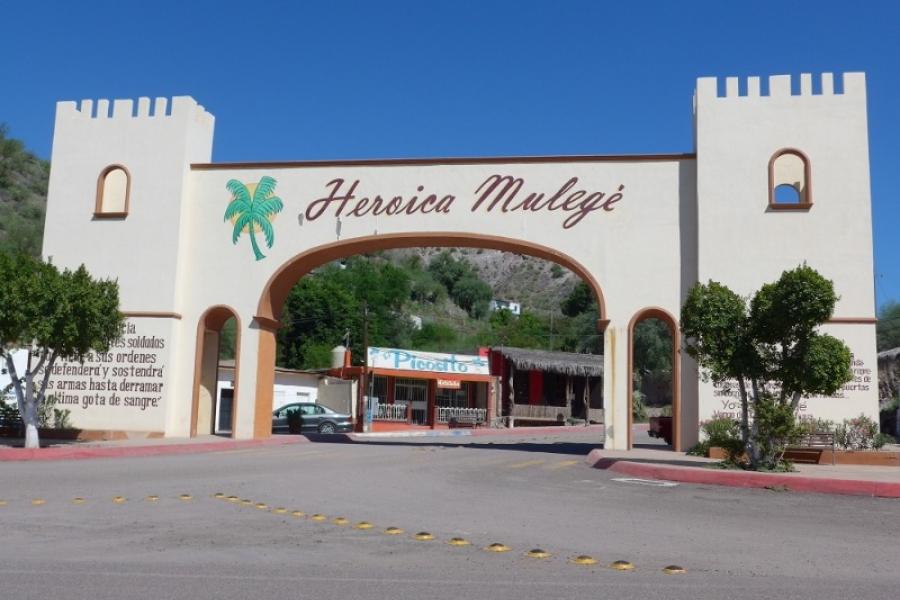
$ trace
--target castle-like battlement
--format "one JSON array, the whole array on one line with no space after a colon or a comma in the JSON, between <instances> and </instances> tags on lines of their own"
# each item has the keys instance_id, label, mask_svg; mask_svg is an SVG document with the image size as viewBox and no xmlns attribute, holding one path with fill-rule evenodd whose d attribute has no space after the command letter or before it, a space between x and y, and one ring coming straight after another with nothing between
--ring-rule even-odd
<instances>
[{"instance_id":1,"label":"castle-like battlement","mask_svg":"<svg viewBox=\"0 0 900 600\"><path fill-rule=\"evenodd\" d=\"M76 116L83 118L100 120L109 119L118 120L138 118L161 118L177 116L199 114L213 117L190 96L175 96L170 99L163 97L156 97L151 105L151 98L145 97L139 97L136 103L131 99L115 99L111 102L107 99L100 99L96 101L89 99L84 99L77 103L73 101L63 101L57 103L57 114Z\"/></svg>"},{"instance_id":2,"label":"castle-like battlement","mask_svg":"<svg viewBox=\"0 0 900 600\"><path fill-rule=\"evenodd\" d=\"M801 73L799 77L791 75L774 75L767 78L767 89L762 88L763 77L753 76L744 78L734 77L719 78L715 77L698 77L695 95L699 99L717 98L722 99L776 97L858 96L865 97L865 74L861 72L851 72L840 74L840 90L836 89L834 73L819 73L816 91L814 91L814 75L809 73Z\"/></svg>"}]
</instances>

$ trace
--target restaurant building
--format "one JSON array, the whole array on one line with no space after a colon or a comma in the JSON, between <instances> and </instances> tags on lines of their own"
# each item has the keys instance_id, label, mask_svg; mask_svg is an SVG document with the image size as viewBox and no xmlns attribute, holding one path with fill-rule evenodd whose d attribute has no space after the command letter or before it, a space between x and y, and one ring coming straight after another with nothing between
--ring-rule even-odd
<instances>
[{"instance_id":1,"label":"restaurant building","mask_svg":"<svg viewBox=\"0 0 900 600\"><path fill-rule=\"evenodd\" d=\"M364 374L362 367L345 367L330 370L333 375L367 381L366 408L363 416L364 428L369 431L386 431L447 428L458 425L488 425L497 414L488 362L484 356L417 351L405 349L370 347L368 351L367 367Z\"/></svg>"}]
</instances>

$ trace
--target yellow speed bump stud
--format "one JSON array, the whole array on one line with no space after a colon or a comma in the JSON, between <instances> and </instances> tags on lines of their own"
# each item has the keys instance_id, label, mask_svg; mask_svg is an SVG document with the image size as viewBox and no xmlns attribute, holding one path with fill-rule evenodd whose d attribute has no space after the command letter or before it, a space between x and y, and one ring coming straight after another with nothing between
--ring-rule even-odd
<instances>
[{"instance_id":1,"label":"yellow speed bump stud","mask_svg":"<svg viewBox=\"0 0 900 600\"><path fill-rule=\"evenodd\" d=\"M126 502L126 498L123 496L116 496L112 498L112 502L118 504L122 504Z\"/></svg>"},{"instance_id":2,"label":"yellow speed bump stud","mask_svg":"<svg viewBox=\"0 0 900 600\"><path fill-rule=\"evenodd\" d=\"M193 498L191 494L181 494L180 496L179 494L179 499L183 501L189 501Z\"/></svg>"},{"instance_id":3,"label":"yellow speed bump stud","mask_svg":"<svg viewBox=\"0 0 900 600\"><path fill-rule=\"evenodd\" d=\"M399 535L405 532L404 531L404 530L398 527L392 527L394 526L390 527L387 527L384 531L385 534L390 535Z\"/></svg>"},{"instance_id":4,"label":"yellow speed bump stud","mask_svg":"<svg viewBox=\"0 0 900 600\"><path fill-rule=\"evenodd\" d=\"M225 499L225 494L221 492L217 492L212 496L216 499Z\"/></svg>"},{"instance_id":5,"label":"yellow speed bump stud","mask_svg":"<svg viewBox=\"0 0 900 600\"><path fill-rule=\"evenodd\" d=\"M525 555L530 558L543 559L548 558L552 555L550 553L544 550L539 548L535 548L528 551Z\"/></svg>"},{"instance_id":6,"label":"yellow speed bump stud","mask_svg":"<svg viewBox=\"0 0 900 600\"><path fill-rule=\"evenodd\" d=\"M327 518L325 515L316 513L311 516L310 519L314 521L321 522L327 520Z\"/></svg>"},{"instance_id":7,"label":"yellow speed bump stud","mask_svg":"<svg viewBox=\"0 0 900 600\"><path fill-rule=\"evenodd\" d=\"M36 498L31 501L32 505L36 506L40 506L45 504L46 502L47 501L41 498Z\"/></svg>"},{"instance_id":8,"label":"yellow speed bump stud","mask_svg":"<svg viewBox=\"0 0 900 600\"><path fill-rule=\"evenodd\" d=\"M241 501L240 499L240 504L244 506L251 506L253 505L253 501L249 499L242 499Z\"/></svg>"},{"instance_id":9,"label":"yellow speed bump stud","mask_svg":"<svg viewBox=\"0 0 900 600\"><path fill-rule=\"evenodd\" d=\"M375 526L371 523L366 521L362 521L354 525L355 530L356 529L363 530L368 530L373 528Z\"/></svg>"},{"instance_id":10,"label":"yellow speed bump stud","mask_svg":"<svg viewBox=\"0 0 900 600\"><path fill-rule=\"evenodd\" d=\"M258 509L263 510L268 509L268 505L264 503L260 502L258 503L256 503L255 507Z\"/></svg>"},{"instance_id":11,"label":"yellow speed bump stud","mask_svg":"<svg viewBox=\"0 0 900 600\"><path fill-rule=\"evenodd\" d=\"M288 512L286 508L280 507L276 508L273 508L271 512L275 514L285 514Z\"/></svg>"},{"instance_id":12,"label":"yellow speed bump stud","mask_svg":"<svg viewBox=\"0 0 900 600\"><path fill-rule=\"evenodd\" d=\"M498 553L507 552L512 549L506 545L502 543L493 543L483 549L486 551Z\"/></svg>"},{"instance_id":13,"label":"yellow speed bump stud","mask_svg":"<svg viewBox=\"0 0 900 600\"><path fill-rule=\"evenodd\" d=\"M240 499L236 496L231 495L226 497L226 500L231 503L236 503L240 502Z\"/></svg>"},{"instance_id":14,"label":"yellow speed bump stud","mask_svg":"<svg viewBox=\"0 0 900 600\"><path fill-rule=\"evenodd\" d=\"M0 507L4 507L8 504L6 500L0 500Z\"/></svg>"},{"instance_id":15,"label":"yellow speed bump stud","mask_svg":"<svg viewBox=\"0 0 900 600\"><path fill-rule=\"evenodd\" d=\"M85 503L85 499L82 497L76 497L72 499L72 503L75 504L83 504Z\"/></svg>"},{"instance_id":16,"label":"yellow speed bump stud","mask_svg":"<svg viewBox=\"0 0 900 600\"><path fill-rule=\"evenodd\" d=\"M149 495L144 499L148 502L156 502L159 500L159 496L155 495Z\"/></svg>"},{"instance_id":17,"label":"yellow speed bump stud","mask_svg":"<svg viewBox=\"0 0 900 600\"><path fill-rule=\"evenodd\" d=\"M332 524L340 526L343 526L349 524L349 520L347 518L343 517L336 517L332 520Z\"/></svg>"},{"instance_id":18,"label":"yellow speed bump stud","mask_svg":"<svg viewBox=\"0 0 900 600\"><path fill-rule=\"evenodd\" d=\"M434 540L434 535L428 532L421 531L415 534L414 539L421 541L429 541Z\"/></svg>"},{"instance_id":19,"label":"yellow speed bump stud","mask_svg":"<svg viewBox=\"0 0 900 600\"><path fill-rule=\"evenodd\" d=\"M623 571L630 571L635 569L634 565L627 561L622 560L618 560L608 565L611 569Z\"/></svg>"},{"instance_id":20,"label":"yellow speed bump stud","mask_svg":"<svg viewBox=\"0 0 900 600\"><path fill-rule=\"evenodd\" d=\"M570 563L581 565L595 565L598 561L592 557L588 555L579 555L570 559Z\"/></svg>"},{"instance_id":21,"label":"yellow speed bump stud","mask_svg":"<svg viewBox=\"0 0 900 600\"><path fill-rule=\"evenodd\" d=\"M305 516L305 512L304 512L300 510L295 510L290 513L294 517L301 518Z\"/></svg>"},{"instance_id":22,"label":"yellow speed bump stud","mask_svg":"<svg viewBox=\"0 0 900 600\"><path fill-rule=\"evenodd\" d=\"M459 537L452 537L447 543L453 546L466 546L471 545L469 541L463 538Z\"/></svg>"},{"instance_id":23,"label":"yellow speed bump stud","mask_svg":"<svg viewBox=\"0 0 900 600\"><path fill-rule=\"evenodd\" d=\"M668 574L684 574L687 572L685 568L677 565L669 565L662 569L663 573Z\"/></svg>"}]
</instances>

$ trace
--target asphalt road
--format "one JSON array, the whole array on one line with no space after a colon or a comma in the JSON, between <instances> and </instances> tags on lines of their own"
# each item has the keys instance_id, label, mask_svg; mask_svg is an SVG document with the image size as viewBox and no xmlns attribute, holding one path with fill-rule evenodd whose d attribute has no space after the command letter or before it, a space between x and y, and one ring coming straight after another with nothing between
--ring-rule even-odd
<instances>
[{"instance_id":1,"label":"asphalt road","mask_svg":"<svg viewBox=\"0 0 900 600\"><path fill-rule=\"evenodd\" d=\"M894 500L617 481L618 475L589 468L582 462L594 441L566 436L565 441L548 437L526 439L345 443L315 443L199 455L0 465L0 525L0 599L231 599L484 598L501 599L590 598L693 599L704 598L895 598L900 582L895 556L900 536L900 502ZM618 559L633 563L635 570L621 573L607 566ZM523 554L534 547L546 550L550 558L532 559ZM571 564L571 557L590 554L596 565ZM664 575L663 566L683 565L685 574ZM483 548L501 542L512 550L495 554ZM252 501L250 505L213 497L217 493ZM458 535L472 544L452 547L446 541ZM424 530L436 539L418 542L412 535ZM385 535L388 525L403 528L402 535ZM354 529L359 520L374 524L371 530ZM314 512L328 516L324 522L309 519ZM348 518L347 526L332 523L339 515Z\"/></svg>"}]
</instances>

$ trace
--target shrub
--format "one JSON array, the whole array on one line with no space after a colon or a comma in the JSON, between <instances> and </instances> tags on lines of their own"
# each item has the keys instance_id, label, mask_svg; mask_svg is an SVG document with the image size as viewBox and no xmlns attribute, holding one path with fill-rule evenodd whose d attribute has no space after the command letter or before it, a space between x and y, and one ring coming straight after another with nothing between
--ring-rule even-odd
<instances>
[{"instance_id":1,"label":"shrub","mask_svg":"<svg viewBox=\"0 0 900 600\"><path fill-rule=\"evenodd\" d=\"M800 421L799 426L801 433L805 435L817 433L834 433L836 428L836 424L830 420L818 418L806 419Z\"/></svg>"},{"instance_id":2,"label":"shrub","mask_svg":"<svg viewBox=\"0 0 900 600\"><path fill-rule=\"evenodd\" d=\"M878 431L878 424L864 414L860 414L859 416L852 419L846 419L839 425L835 429L835 443L843 449L858 450L876 449L876 437L880 435ZM884 445L885 441L881 437L879 448Z\"/></svg>"},{"instance_id":3,"label":"shrub","mask_svg":"<svg viewBox=\"0 0 900 600\"><path fill-rule=\"evenodd\" d=\"M638 390L634 390L632 397L632 418L634 422L643 422L647 421L647 412L644 394Z\"/></svg>"},{"instance_id":4,"label":"shrub","mask_svg":"<svg viewBox=\"0 0 900 600\"><path fill-rule=\"evenodd\" d=\"M50 428L58 430L72 429L70 418L71 412L69 409L56 409L57 399L52 395L48 395L38 408L38 426L44 428Z\"/></svg>"},{"instance_id":5,"label":"shrub","mask_svg":"<svg viewBox=\"0 0 900 600\"><path fill-rule=\"evenodd\" d=\"M751 437L751 443L755 445L759 459L759 466L766 470L775 470L779 471L792 470L790 466L785 464L783 458L784 450L789 444L797 442L802 435L803 431L790 404L784 404L771 397L762 397L755 403L754 419Z\"/></svg>"},{"instance_id":6,"label":"shrub","mask_svg":"<svg viewBox=\"0 0 900 600\"><path fill-rule=\"evenodd\" d=\"M880 450L884 445L889 444L895 444L896 442L895 438L888 434L882 433L878 433L875 437L873 441L873 449Z\"/></svg>"},{"instance_id":7,"label":"shrub","mask_svg":"<svg viewBox=\"0 0 900 600\"><path fill-rule=\"evenodd\" d=\"M726 454L726 462L733 463L738 462L745 449L741 438L739 422L729 417L717 415L701 424L702 440L689 450L687 454L702 456L707 456L711 447L722 447Z\"/></svg>"}]
</instances>

